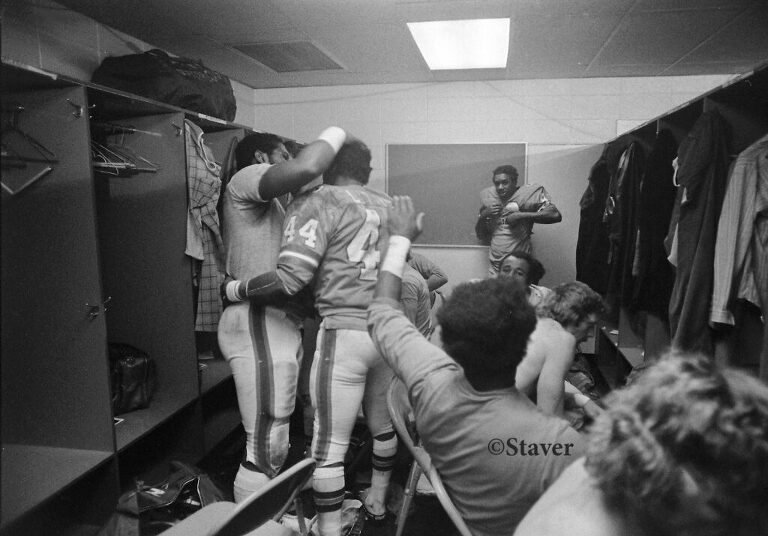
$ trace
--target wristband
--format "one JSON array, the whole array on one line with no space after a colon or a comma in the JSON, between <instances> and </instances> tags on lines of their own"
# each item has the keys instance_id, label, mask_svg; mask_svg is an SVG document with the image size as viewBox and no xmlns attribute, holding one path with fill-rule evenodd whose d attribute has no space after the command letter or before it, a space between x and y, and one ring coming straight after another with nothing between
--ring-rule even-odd
<instances>
[{"instance_id":1,"label":"wristband","mask_svg":"<svg viewBox=\"0 0 768 536\"><path fill-rule=\"evenodd\" d=\"M225 290L227 299L231 302L238 302L242 301L241 292L240 294L239 290L241 283L240 281L231 281L226 284Z\"/></svg>"},{"instance_id":2,"label":"wristband","mask_svg":"<svg viewBox=\"0 0 768 536\"><path fill-rule=\"evenodd\" d=\"M578 407L583 408L591 399L587 396L583 394L579 393L575 393L577 394L574 394L574 402Z\"/></svg>"},{"instance_id":3,"label":"wristband","mask_svg":"<svg viewBox=\"0 0 768 536\"><path fill-rule=\"evenodd\" d=\"M344 144L346 140L346 132L342 129L338 127L327 127L316 139L326 141L332 148L336 154Z\"/></svg>"},{"instance_id":4,"label":"wristband","mask_svg":"<svg viewBox=\"0 0 768 536\"><path fill-rule=\"evenodd\" d=\"M401 279L403 274L406 256L410 248L411 242L408 238L398 235L389 236L389 242L387 251L381 267L381 271L387 271Z\"/></svg>"}]
</instances>

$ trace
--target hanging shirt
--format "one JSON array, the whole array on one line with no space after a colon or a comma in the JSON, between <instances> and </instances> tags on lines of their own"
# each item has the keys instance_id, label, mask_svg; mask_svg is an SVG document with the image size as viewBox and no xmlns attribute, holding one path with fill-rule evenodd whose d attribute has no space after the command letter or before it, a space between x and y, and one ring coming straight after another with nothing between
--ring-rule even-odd
<instances>
[{"instance_id":1,"label":"hanging shirt","mask_svg":"<svg viewBox=\"0 0 768 536\"><path fill-rule=\"evenodd\" d=\"M714 286L710 316L710 323L735 324L731 308L734 299L744 299L761 308L765 317L768 306L768 224L768 134L741 153L733 165L720 216L716 242L714 273Z\"/></svg>"},{"instance_id":2,"label":"hanging shirt","mask_svg":"<svg viewBox=\"0 0 768 536\"><path fill-rule=\"evenodd\" d=\"M189 256L201 261L198 277L198 289L195 327L196 331L216 331L222 310L219 288L224 279L224 248L220 230L218 213L216 209L220 191L220 168L215 162L210 148L204 143L202 128L185 119L185 133L188 191L187 246L185 253Z\"/></svg>"}]
</instances>

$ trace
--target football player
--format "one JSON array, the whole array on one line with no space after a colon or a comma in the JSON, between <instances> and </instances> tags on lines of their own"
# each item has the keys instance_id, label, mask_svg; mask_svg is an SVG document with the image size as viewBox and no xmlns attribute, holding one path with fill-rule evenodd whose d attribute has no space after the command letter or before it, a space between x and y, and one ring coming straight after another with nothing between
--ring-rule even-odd
<instances>
[{"instance_id":1,"label":"football player","mask_svg":"<svg viewBox=\"0 0 768 536\"><path fill-rule=\"evenodd\" d=\"M301 334L301 309L297 303L283 299L267 306L245 303L230 305L223 311L218 328L218 341L223 354L232 369L242 421L246 434L246 455L234 480L234 499L239 502L264 485L280 471L288 453L289 419L294 409L297 379L302 355ZM235 152L237 172L232 176L223 195L223 232L226 254L226 270L231 277L246 279L273 269L277 263L285 211L281 198L306 186L326 170L345 138L344 130L331 126L292 160L281 139L273 134L255 133L247 136L237 144Z\"/></svg>"},{"instance_id":2,"label":"football player","mask_svg":"<svg viewBox=\"0 0 768 536\"><path fill-rule=\"evenodd\" d=\"M341 509L345 487L343 462L361 402L373 437L373 467L371 487L364 497L364 505L369 518L380 521L385 518L385 497L397 445L397 441L386 406L386 392L393 373L377 352L368 334L366 325L367 311L376 284L383 245L387 243L387 211L391 201L389 197L366 187L370 173L371 150L359 140L346 142L324 175L324 184L310 194L298 197L291 206L286 218L283 240L276 271L245 281L230 282L225 289L229 300L249 299L263 303L283 294L294 295L313 280L315 305L322 319L316 354L311 373L311 394L315 410L313 455L317 462L313 483L320 532L321 536L338 535L341 529Z\"/></svg>"}]
</instances>

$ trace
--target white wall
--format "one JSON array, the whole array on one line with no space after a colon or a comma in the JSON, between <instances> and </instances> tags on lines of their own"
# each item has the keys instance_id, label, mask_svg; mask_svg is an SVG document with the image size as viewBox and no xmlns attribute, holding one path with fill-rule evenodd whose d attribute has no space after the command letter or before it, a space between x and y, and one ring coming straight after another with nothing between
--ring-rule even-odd
<instances>
[{"instance_id":1,"label":"white wall","mask_svg":"<svg viewBox=\"0 0 768 536\"><path fill-rule=\"evenodd\" d=\"M575 251L579 220L579 200L586 186L589 169L599 155L602 143L725 82L730 76L712 76L525 80L408 84L398 84L270 89L254 90L255 114L253 122L257 128L303 141L311 141L326 126L337 125L349 130L369 145L373 155L371 187L385 189L386 145L392 143L445 143L528 142L528 181L544 184L563 215L563 222L552 225L537 225L534 229L534 248L548 271L542 284L552 285L575 278ZM479 247L426 247L419 250L445 269L450 278L449 285L487 274L486 249ZM480 206L477 198L456 201ZM428 224L439 224L439 215L433 215ZM488 170L489 186L492 173Z\"/></svg>"},{"instance_id":2,"label":"white wall","mask_svg":"<svg viewBox=\"0 0 768 536\"><path fill-rule=\"evenodd\" d=\"M89 81L93 72L105 57L141 53L156 47L99 23L50 0L35 0L31 2L19 0L3 0L0 9L0 18L2 22L0 50L4 61L10 60L85 81ZM252 88L232 80L233 89L237 103L237 114L234 121L249 126L253 126L254 109Z\"/></svg>"}]
</instances>

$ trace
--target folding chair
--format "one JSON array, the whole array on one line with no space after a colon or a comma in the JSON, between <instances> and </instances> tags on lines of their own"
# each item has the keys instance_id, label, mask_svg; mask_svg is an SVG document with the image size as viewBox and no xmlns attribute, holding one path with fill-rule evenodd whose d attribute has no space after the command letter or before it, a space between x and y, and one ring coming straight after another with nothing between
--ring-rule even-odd
<instances>
[{"instance_id":1,"label":"folding chair","mask_svg":"<svg viewBox=\"0 0 768 536\"><path fill-rule=\"evenodd\" d=\"M392 382L387 394L388 410L399 437L414 457L413 462L404 494L403 503L397 518L396 529L396 536L401 536L403 531L408 512L421 472L426 475L441 505L462 536L472 536L472 534L445 490L441 479L428 454L421 444L416 442L410 431L413 427L413 412L408 399L405 386L401 381L396 378Z\"/></svg>"},{"instance_id":2,"label":"folding chair","mask_svg":"<svg viewBox=\"0 0 768 536\"><path fill-rule=\"evenodd\" d=\"M305 525L299 493L311 477L316 463L311 459L304 459L279 475L239 504L225 501L213 503L198 511L170 529L163 532L161 536L289 536L295 532L277 522L294 503L302 536L307 536L308 531Z\"/></svg>"}]
</instances>

